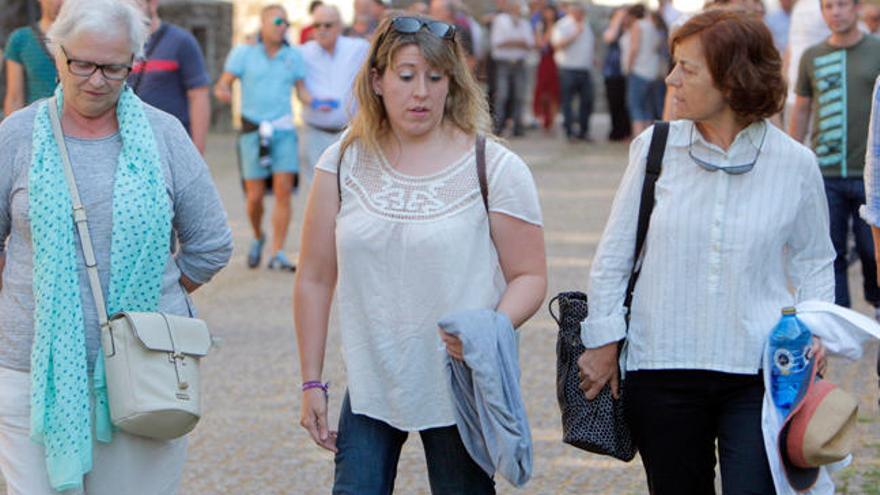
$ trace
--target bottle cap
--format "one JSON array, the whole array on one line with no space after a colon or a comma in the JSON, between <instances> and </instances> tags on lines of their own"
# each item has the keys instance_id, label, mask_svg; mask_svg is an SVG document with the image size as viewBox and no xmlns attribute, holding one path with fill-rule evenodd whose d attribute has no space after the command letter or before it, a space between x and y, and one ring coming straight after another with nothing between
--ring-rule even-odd
<instances>
[{"instance_id":1,"label":"bottle cap","mask_svg":"<svg viewBox=\"0 0 880 495\"><path fill-rule=\"evenodd\" d=\"M782 310L782 314L785 315L795 315L796 313L796 308L791 306L789 307L784 307Z\"/></svg>"}]
</instances>

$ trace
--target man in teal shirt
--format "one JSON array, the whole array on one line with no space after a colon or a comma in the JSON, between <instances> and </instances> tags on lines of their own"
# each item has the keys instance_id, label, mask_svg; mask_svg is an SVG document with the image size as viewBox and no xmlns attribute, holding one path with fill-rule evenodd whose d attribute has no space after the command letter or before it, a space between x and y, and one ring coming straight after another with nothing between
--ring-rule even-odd
<instances>
[{"instance_id":1,"label":"man in teal shirt","mask_svg":"<svg viewBox=\"0 0 880 495\"><path fill-rule=\"evenodd\" d=\"M788 134L803 143L809 126L812 134L810 145L816 155L824 179L830 217L830 235L837 253L835 261L835 304L848 307L851 302L848 287L848 237L851 230L862 266L864 298L875 308L875 317L880 318L880 298L871 230L857 211L865 201L863 174L866 152L866 142L874 81L880 73L880 39L863 33L858 26L858 0L821 0L821 13L832 34L826 40L807 49L801 57L795 91L796 99Z\"/></svg>"},{"instance_id":2,"label":"man in teal shirt","mask_svg":"<svg viewBox=\"0 0 880 495\"><path fill-rule=\"evenodd\" d=\"M294 271L295 267L284 254L283 248L292 214L290 198L298 170L298 141L291 110L291 92L295 88L300 101L307 107L312 101L304 85L305 65L300 52L286 43L285 36L289 24L285 10L279 5L269 5L261 11L260 42L250 45L238 45L228 56L223 73L215 87L214 93L218 100L228 103L231 99L231 85L236 78L241 81L241 94L242 134L237 142L246 194L246 207L255 237L248 254L248 266L254 268L260 264L265 237L261 227L266 179L270 178L275 201L272 217L273 228L271 268Z\"/></svg>"},{"instance_id":3,"label":"man in teal shirt","mask_svg":"<svg viewBox=\"0 0 880 495\"><path fill-rule=\"evenodd\" d=\"M54 61L47 49L44 40L45 34L55 19L62 4L62 0L39 0L42 14L38 24L22 27L12 32L7 42L5 53L6 59L6 95L3 108L5 116L37 100L51 95L57 83L57 74Z\"/></svg>"}]
</instances>

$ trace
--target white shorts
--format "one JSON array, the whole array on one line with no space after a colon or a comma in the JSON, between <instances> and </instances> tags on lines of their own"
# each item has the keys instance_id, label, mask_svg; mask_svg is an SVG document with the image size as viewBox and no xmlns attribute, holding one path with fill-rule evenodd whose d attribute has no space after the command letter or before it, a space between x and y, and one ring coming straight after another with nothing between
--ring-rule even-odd
<instances>
[{"instance_id":1,"label":"white shorts","mask_svg":"<svg viewBox=\"0 0 880 495\"><path fill-rule=\"evenodd\" d=\"M93 470L85 476L84 488L87 495L167 495L176 493L181 478L186 456L186 437L168 441L158 441L128 434L116 430L110 444L96 442L93 449ZM75 495L85 493L81 490L56 492L50 486L46 470L43 447L30 440L30 373L0 367L0 470L6 483L7 495Z\"/></svg>"}]
</instances>

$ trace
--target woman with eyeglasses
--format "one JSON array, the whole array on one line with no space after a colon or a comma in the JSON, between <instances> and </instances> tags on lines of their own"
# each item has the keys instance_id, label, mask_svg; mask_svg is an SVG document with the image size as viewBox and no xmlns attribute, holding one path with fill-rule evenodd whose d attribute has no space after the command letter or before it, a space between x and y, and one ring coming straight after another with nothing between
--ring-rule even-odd
<instances>
[{"instance_id":1,"label":"woman with eyeglasses","mask_svg":"<svg viewBox=\"0 0 880 495\"><path fill-rule=\"evenodd\" d=\"M454 311L485 308L497 310L517 328L539 308L547 287L540 205L535 185L525 162L492 138L485 145L487 204L482 199L475 144L478 135L488 135L492 126L484 98L471 73L452 25L427 18L394 16L382 22L374 36L367 62L358 74L354 88L359 110L347 132L320 159L306 210L294 299L294 309L303 384L301 424L317 444L337 454L333 494L391 494L402 445L410 432L419 432L425 449L431 491L435 494L494 494L494 481L468 455L457 429L446 369L448 359L462 359L462 342L438 329L438 320ZM327 421L327 389L322 377L330 307L335 290L348 389L342 401L338 432L331 431Z\"/></svg>"},{"instance_id":2,"label":"woman with eyeglasses","mask_svg":"<svg viewBox=\"0 0 880 495\"><path fill-rule=\"evenodd\" d=\"M828 233L828 210L816 156L766 120L781 109L786 91L780 58L762 18L740 10L714 9L694 16L673 33L670 44L675 64L666 81L680 120L671 122L645 245L639 261L634 259L637 220L648 149L656 124L637 137L630 147L630 162L617 192L606 228L592 264L589 289L590 315L582 324L582 338L587 349L580 359L582 388L589 399L609 384L615 397L619 396L618 343L626 340L626 354L620 365L626 369L623 396L625 413L644 465L651 494L713 494L716 440L720 457L722 493L776 494L764 446L760 419L764 390L761 372L764 345L783 308L808 299L834 301L833 262L835 255ZM629 323L623 301L631 270L638 261L641 271L633 292ZM824 349L816 340L813 345L821 369L824 365Z\"/></svg>"},{"instance_id":3,"label":"woman with eyeglasses","mask_svg":"<svg viewBox=\"0 0 880 495\"><path fill-rule=\"evenodd\" d=\"M191 317L193 309L188 294L210 280L227 262L233 248L224 210L207 166L176 118L143 103L124 83L149 34L142 9L134 2L115 0L66 0L48 34L48 43L61 81L52 98L38 101L8 117L0 126L0 308L0 464L8 495L48 495L60 492L104 495L128 493L167 494L177 491L186 455L186 438L159 441L112 430L107 407L98 316L80 241L75 231L72 200L62 163L65 148L84 209L108 314L120 311L157 311ZM55 140L49 106L59 109L61 141Z\"/></svg>"}]
</instances>

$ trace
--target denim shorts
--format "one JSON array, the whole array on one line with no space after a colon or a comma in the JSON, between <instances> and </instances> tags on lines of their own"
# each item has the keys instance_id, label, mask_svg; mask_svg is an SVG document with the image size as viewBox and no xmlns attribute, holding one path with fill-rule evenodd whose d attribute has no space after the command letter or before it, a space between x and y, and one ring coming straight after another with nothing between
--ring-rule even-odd
<instances>
[{"instance_id":1,"label":"denim shorts","mask_svg":"<svg viewBox=\"0 0 880 495\"><path fill-rule=\"evenodd\" d=\"M626 92L627 106L631 120L636 121L650 121L654 119L652 109L650 89L650 81L634 74L630 74L627 78L627 88Z\"/></svg>"},{"instance_id":2,"label":"denim shorts","mask_svg":"<svg viewBox=\"0 0 880 495\"><path fill-rule=\"evenodd\" d=\"M241 134L238 139L238 148L241 165L242 178L247 180L256 179L265 179L276 173L297 173L299 169L299 160L298 137L295 130L276 131L273 135L270 147L271 163L270 167L261 166L259 158L259 136L257 131Z\"/></svg>"}]
</instances>

